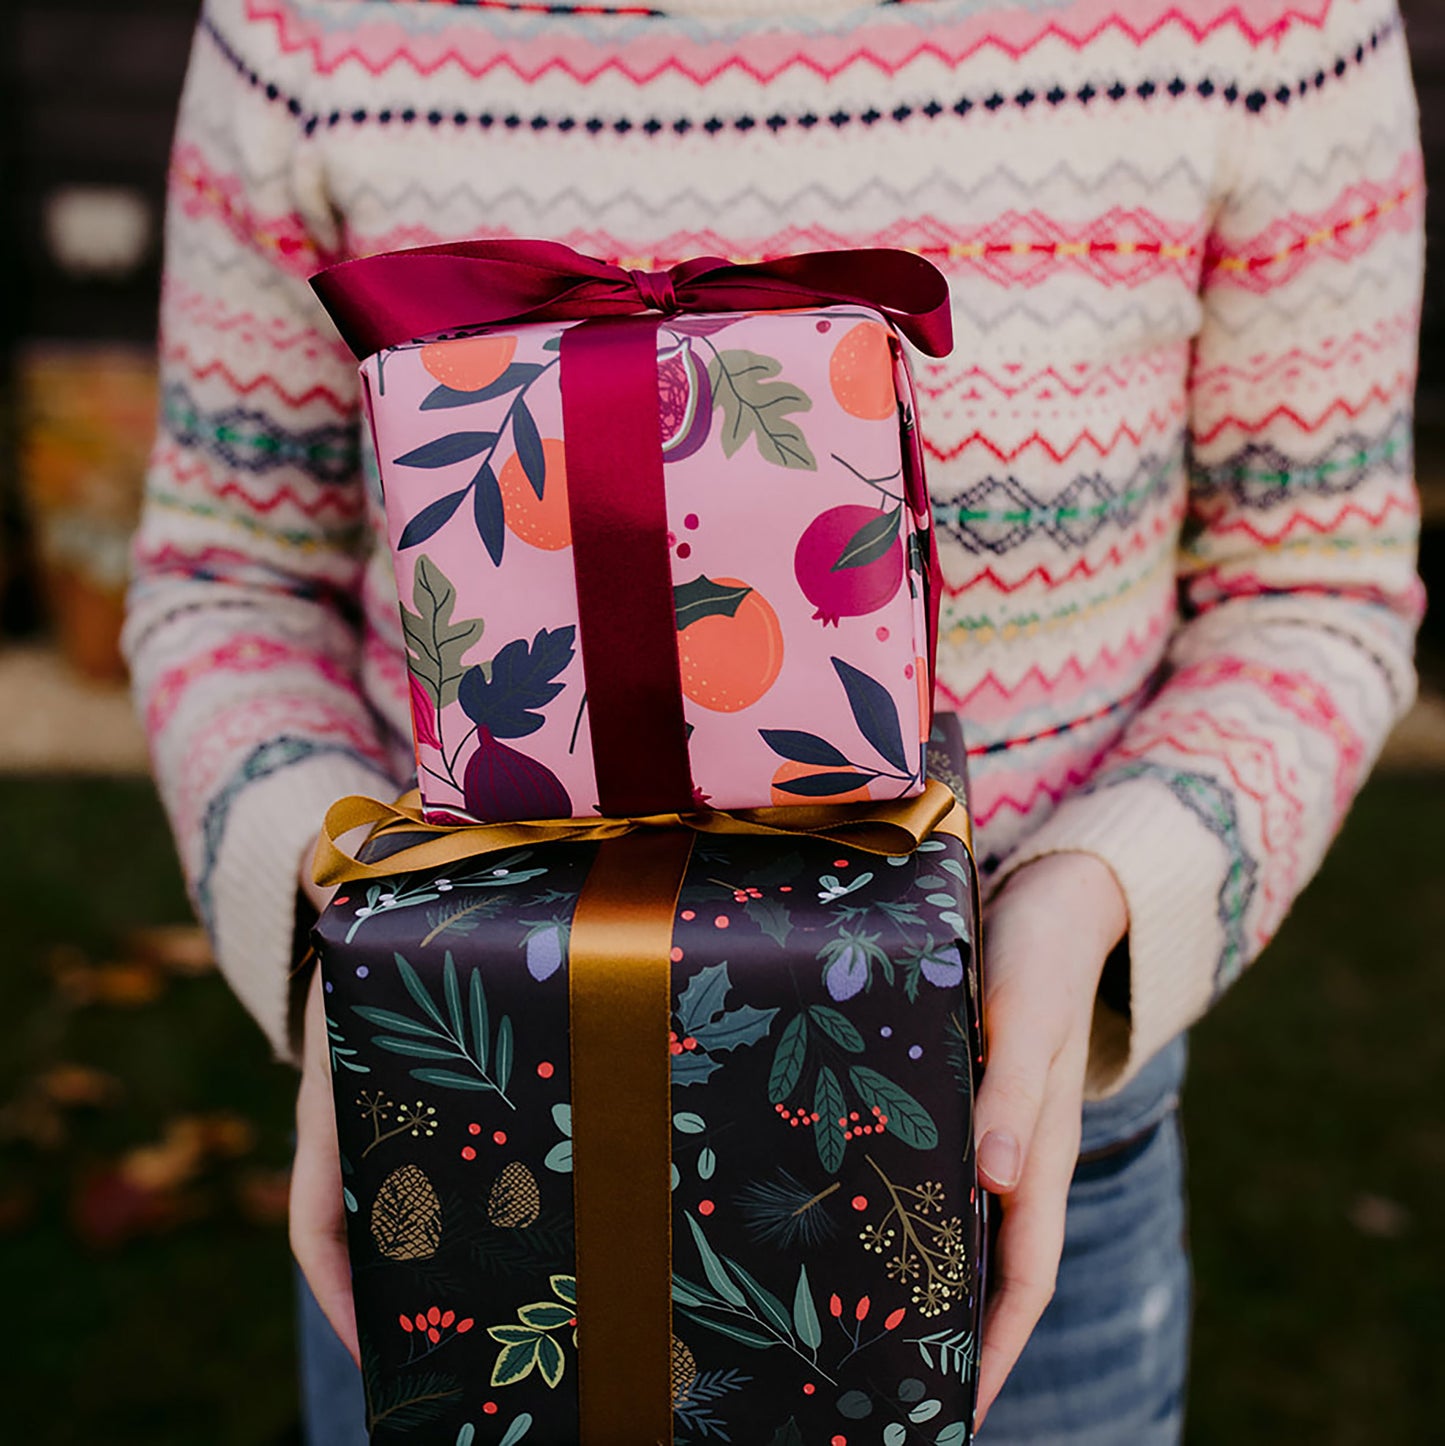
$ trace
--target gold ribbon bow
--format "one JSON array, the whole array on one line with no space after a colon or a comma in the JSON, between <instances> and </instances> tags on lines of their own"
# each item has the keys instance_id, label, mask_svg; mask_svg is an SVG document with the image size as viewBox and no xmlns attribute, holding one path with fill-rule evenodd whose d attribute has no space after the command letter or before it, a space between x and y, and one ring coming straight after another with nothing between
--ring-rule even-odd
<instances>
[{"instance_id":1,"label":"gold ribbon bow","mask_svg":"<svg viewBox=\"0 0 1445 1446\"><path fill-rule=\"evenodd\" d=\"M672 1440L671 1327L671 1089L668 1035L671 1012L671 943L677 899L697 836L811 836L876 855L908 855L933 833L949 834L972 848L968 813L944 784L930 779L921 795L892 802L656 815L640 818L442 825L426 822L415 790L390 805L358 795L342 799L328 810L314 860L314 879L323 885L392 877L537 844L594 841L600 845L574 911L569 948L569 996L578 1336L579 1421L581 1446L669 1446ZM363 860L339 848L338 837L371 824Z\"/></svg>"}]
</instances>

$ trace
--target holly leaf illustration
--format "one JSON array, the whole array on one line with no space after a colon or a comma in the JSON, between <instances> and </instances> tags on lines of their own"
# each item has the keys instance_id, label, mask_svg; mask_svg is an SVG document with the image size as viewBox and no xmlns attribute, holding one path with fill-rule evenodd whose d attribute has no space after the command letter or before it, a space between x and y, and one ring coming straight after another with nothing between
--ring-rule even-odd
<instances>
[{"instance_id":1,"label":"holly leaf illustration","mask_svg":"<svg viewBox=\"0 0 1445 1446\"><path fill-rule=\"evenodd\" d=\"M722 1067L720 1062L701 1050L692 1050L671 1057L671 1082L673 1086L680 1087L706 1083L713 1073Z\"/></svg>"},{"instance_id":2,"label":"holly leaf illustration","mask_svg":"<svg viewBox=\"0 0 1445 1446\"><path fill-rule=\"evenodd\" d=\"M851 761L837 748L820 737L804 731L784 729L763 729L758 732L769 748L783 758L803 763L833 767L849 767Z\"/></svg>"},{"instance_id":3,"label":"holly leaf illustration","mask_svg":"<svg viewBox=\"0 0 1445 1446\"><path fill-rule=\"evenodd\" d=\"M911 772L904 744L896 705L888 689L871 677L836 656L830 660L845 690L853 716L861 734L879 754L894 768Z\"/></svg>"},{"instance_id":4,"label":"holly leaf illustration","mask_svg":"<svg viewBox=\"0 0 1445 1446\"><path fill-rule=\"evenodd\" d=\"M714 1021L700 1025L691 1032L701 1048L709 1052L728 1051L756 1043L769 1033L772 1021L778 1012L777 1008L761 1010L749 1005L745 1005L733 1010L727 1011Z\"/></svg>"},{"instance_id":5,"label":"holly leaf illustration","mask_svg":"<svg viewBox=\"0 0 1445 1446\"><path fill-rule=\"evenodd\" d=\"M564 685L553 680L569 666L575 654L575 627L571 626L538 632L529 644L524 638L507 643L492 660L490 678L478 665L466 670L457 692L464 711L475 724L488 729L495 738L521 738L541 729L546 720L540 710L561 692Z\"/></svg>"},{"instance_id":6,"label":"holly leaf illustration","mask_svg":"<svg viewBox=\"0 0 1445 1446\"><path fill-rule=\"evenodd\" d=\"M898 539L901 523L902 509L900 505L866 522L850 539L830 570L834 572L865 566L886 556Z\"/></svg>"},{"instance_id":7,"label":"holly leaf illustration","mask_svg":"<svg viewBox=\"0 0 1445 1446\"><path fill-rule=\"evenodd\" d=\"M710 616L734 617L741 602L754 590L746 585L721 584L703 576L674 588L676 620L678 631L682 631L693 623Z\"/></svg>"},{"instance_id":8,"label":"holly leaf illustration","mask_svg":"<svg viewBox=\"0 0 1445 1446\"><path fill-rule=\"evenodd\" d=\"M467 651L482 635L485 626L481 619L453 620L452 614L457 595L455 588L438 564L424 554L417 561L414 577L412 598L415 612L402 604L401 615L412 674L420 680L435 703L444 706L454 700L464 671L463 660Z\"/></svg>"},{"instance_id":9,"label":"holly leaf illustration","mask_svg":"<svg viewBox=\"0 0 1445 1446\"><path fill-rule=\"evenodd\" d=\"M493 432L461 431L438 437L394 459L394 465L428 469L440 468L479 455L493 446L499 435Z\"/></svg>"},{"instance_id":10,"label":"holly leaf illustration","mask_svg":"<svg viewBox=\"0 0 1445 1446\"><path fill-rule=\"evenodd\" d=\"M696 1035L697 1030L722 1012L731 987L727 962L706 967L693 976L680 994L676 1013L682 1036Z\"/></svg>"},{"instance_id":11,"label":"holly leaf illustration","mask_svg":"<svg viewBox=\"0 0 1445 1446\"><path fill-rule=\"evenodd\" d=\"M732 457L750 437L755 439L760 455L768 462L788 468L815 471L818 465L803 433L789 414L811 410L812 403L808 395L793 383L778 379L782 362L744 349L717 351L708 369L712 393L724 416L720 436L725 456Z\"/></svg>"}]
</instances>

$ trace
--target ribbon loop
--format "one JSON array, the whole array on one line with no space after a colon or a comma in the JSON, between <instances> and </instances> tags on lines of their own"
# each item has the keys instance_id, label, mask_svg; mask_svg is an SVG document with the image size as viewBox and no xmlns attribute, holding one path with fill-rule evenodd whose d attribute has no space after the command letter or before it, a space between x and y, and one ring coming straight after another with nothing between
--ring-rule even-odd
<instances>
[{"instance_id":1,"label":"ribbon loop","mask_svg":"<svg viewBox=\"0 0 1445 1446\"><path fill-rule=\"evenodd\" d=\"M460 241L381 254L338 263L312 276L311 284L357 358L459 328L515 326L543 321L641 313L763 311L835 304L872 307L886 317L909 341L931 356L946 356L953 346L948 284L936 267L916 253L887 248L808 253L737 265L715 256L693 258L664 271L631 270L586 256L556 241Z\"/></svg>"},{"instance_id":2,"label":"ribbon loop","mask_svg":"<svg viewBox=\"0 0 1445 1446\"><path fill-rule=\"evenodd\" d=\"M672 275L669 271L653 271L642 269L629 269L629 274L645 309L674 315L680 308Z\"/></svg>"}]
</instances>

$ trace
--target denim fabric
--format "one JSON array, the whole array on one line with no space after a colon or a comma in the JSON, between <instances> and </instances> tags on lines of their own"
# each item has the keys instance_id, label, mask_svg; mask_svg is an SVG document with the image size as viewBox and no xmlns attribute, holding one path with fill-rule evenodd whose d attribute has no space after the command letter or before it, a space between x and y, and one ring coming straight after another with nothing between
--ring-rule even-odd
<instances>
[{"instance_id":1,"label":"denim fabric","mask_svg":"<svg viewBox=\"0 0 1445 1446\"><path fill-rule=\"evenodd\" d=\"M1182 1038L1169 1045L1116 1097L1084 1108L1082 1158L1071 1186L1064 1250L1054 1297L978 1438L979 1446L1176 1446L1181 1437L1190 1317L1190 1275L1184 1235L1184 1161L1176 1107L1187 1056ZM308 1446L366 1446L359 1374L303 1283L299 1284L299 1325L303 1412Z\"/></svg>"}]
</instances>

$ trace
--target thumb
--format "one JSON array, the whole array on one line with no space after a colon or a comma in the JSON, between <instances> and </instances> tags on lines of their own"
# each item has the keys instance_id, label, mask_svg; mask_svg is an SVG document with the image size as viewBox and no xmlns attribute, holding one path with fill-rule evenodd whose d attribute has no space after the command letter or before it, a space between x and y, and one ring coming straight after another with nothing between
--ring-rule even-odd
<instances>
[{"instance_id":1,"label":"thumb","mask_svg":"<svg viewBox=\"0 0 1445 1446\"><path fill-rule=\"evenodd\" d=\"M1049 1025L1049 1012L1032 1006L1017 992L999 990L987 1010L989 1054L975 1109L974 1121L978 1171L985 1187L995 1194L1008 1196L1018 1187L1041 1113L1050 1072L1059 1043Z\"/></svg>"}]
</instances>

